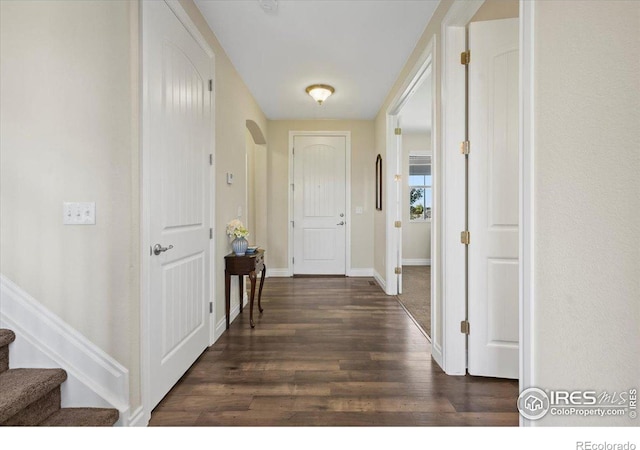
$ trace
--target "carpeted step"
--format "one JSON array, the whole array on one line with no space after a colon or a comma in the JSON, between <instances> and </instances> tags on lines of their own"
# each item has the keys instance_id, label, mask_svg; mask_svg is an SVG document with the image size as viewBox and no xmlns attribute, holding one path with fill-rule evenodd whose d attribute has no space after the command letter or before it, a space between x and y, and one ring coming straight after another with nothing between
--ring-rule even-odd
<instances>
[{"instance_id":1,"label":"carpeted step","mask_svg":"<svg viewBox=\"0 0 640 450\"><path fill-rule=\"evenodd\" d=\"M45 419L60 407L59 385L67 379L66 371L59 369L10 369L0 374L0 425L33 425ZM57 390L58 392L51 392Z\"/></svg>"},{"instance_id":2,"label":"carpeted step","mask_svg":"<svg viewBox=\"0 0 640 450\"><path fill-rule=\"evenodd\" d=\"M9 344L15 340L15 335L13 331L6 329L0 329L0 373L5 372L9 367Z\"/></svg>"},{"instance_id":3,"label":"carpeted step","mask_svg":"<svg viewBox=\"0 0 640 450\"><path fill-rule=\"evenodd\" d=\"M71 426L78 427L82 426L93 427L100 427L113 426L117 421L119 417L119 413L117 409L99 408L62 408L50 416L50 417L40 424L40 426Z\"/></svg>"}]
</instances>

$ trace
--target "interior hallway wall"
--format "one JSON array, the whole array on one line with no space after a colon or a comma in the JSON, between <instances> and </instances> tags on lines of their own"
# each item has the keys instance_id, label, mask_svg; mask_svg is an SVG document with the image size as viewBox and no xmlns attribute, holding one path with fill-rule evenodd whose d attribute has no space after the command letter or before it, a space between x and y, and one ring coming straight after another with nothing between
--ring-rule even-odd
<instances>
[{"instance_id":1,"label":"interior hallway wall","mask_svg":"<svg viewBox=\"0 0 640 450\"><path fill-rule=\"evenodd\" d=\"M535 4L534 184L535 259L534 264L534 342L535 384L546 389L587 390L618 392L640 387L640 246L635 238L640 232L640 126L640 27L640 3L633 1L540 1ZM537 425L599 425L637 426L637 421L627 417L590 417L546 415Z\"/></svg>"},{"instance_id":2,"label":"interior hallway wall","mask_svg":"<svg viewBox=\"0 0 640 450\"><path fill-rule=\"evenodd\" d=\"M290 267L287 260L289 227L288 218L289 196L289 131L351 131L351 269L371 269L373 265L373 211L375 207L374 187L375 178L374 127L373 121L355 120L269 120L268 125L269 144L268 159L268 242L268 268L283 269ZM363 206L363 214L355 214L356 206Z\"/></svg>"}]
</instances>

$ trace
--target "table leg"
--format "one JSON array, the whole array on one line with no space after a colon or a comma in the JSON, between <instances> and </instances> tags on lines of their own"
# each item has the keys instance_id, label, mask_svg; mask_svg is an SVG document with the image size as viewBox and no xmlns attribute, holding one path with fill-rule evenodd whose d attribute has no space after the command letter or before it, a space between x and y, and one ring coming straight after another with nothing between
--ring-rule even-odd
<instances>
[{"instance_id":1,"label":"table leg","mask_svg":"<svg viewBox=\"0 0 640 450\"><path fill-rule=\"evenodd\" d=\"M244 277L243 275L239 275L239 291L240 303L239 308L241 314L243 311L243 307L244 287Z\"/></svg>"},{"instance_id":2,"label":"table leg","mask_svg":"<svg viewBox=\"0 0 640 450\"><path fill-rule=\"evenodd\" d=\"M249 277L251 282L250 307L250 321L251 329L255 327L253 319L253 308L255 292L256 276L255 270L253 270L249 273Z\"/></svg>"},{"instance_id":3,"label":"table leg","mask_svg":"<svg viewBox=\"0 0 640 450\"><path fill-rule=\"evenodd\" d=\"M225 269L225 303L226 325L226 329L229 329L230 323L230 286L231 276Z\"/></svg>"},{"instance_id":4,"label":"table leg","mask_svg":"<svg viewBox=\"0 0 640 450\"><path fill-rule=\"evenodd\" d=\"M261 314L263 312L263 308L261 306L261 296L265 278L266 278L266 265L264 265L261 274L261 279L259 288L258 299L258 307Z\"/></svg>"}]
</instances>

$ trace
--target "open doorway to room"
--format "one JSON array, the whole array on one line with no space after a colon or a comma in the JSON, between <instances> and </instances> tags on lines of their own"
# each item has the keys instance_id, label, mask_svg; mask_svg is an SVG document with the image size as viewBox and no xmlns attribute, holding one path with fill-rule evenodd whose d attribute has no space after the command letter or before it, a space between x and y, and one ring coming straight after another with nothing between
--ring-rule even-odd
<instances>
[{"instance_id":1,"label":"open doorway to room","mask_svg":"<svg viewBox=\"0 0 640 450\"><path fill-rule=\"evenodd\" d=\"M387 199L387 277L385 290L388 295L397 295L400 302L422 332L431 342L430 350L436 361L441 361L442 343L441 323L438 319L442 305L437 303L437 270L437 254L438 216L438 175L437 128L434 114L436 93L435 36L427 45L407 77L403 86L387 111Z\"/></svg>"},{"instance_id":2,"label":"open doorway to room","mask_svg":"<svg viewBox=\"0 0 640 450\"><path fill-rule=\"evenodd\" d=\"M426 335L431 336L431 220L433 208L432 195L432 107L432 76L429 71L424 77L403 106L398 114L401 127L401 166L402 170L400 203L402 227L402 257L401 261L402 275L402 283L399 287L399 299L403 306Z\"/></svg>"}]
</instances>

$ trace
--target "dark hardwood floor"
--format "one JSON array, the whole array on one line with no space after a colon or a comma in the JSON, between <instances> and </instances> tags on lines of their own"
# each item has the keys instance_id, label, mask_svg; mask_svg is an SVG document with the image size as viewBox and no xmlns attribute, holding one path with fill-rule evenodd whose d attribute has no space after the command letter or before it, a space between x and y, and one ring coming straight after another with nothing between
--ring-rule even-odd
<instances>
[{"instance_id":1,"label":"dark hardwood floor","mask_svg":"<svg viewBox=\"0 0 640 450\"><path fill-rule=\"evenodd\" d=\"M264 314L255 314L256 328L250 330L248 309L231 324L230 329L203 354L152 413L150 426L518 426L517 400L518 381L446 376L431 358L429 343L394 297L388 297L371 278L270 278L265 281L262 303Z\"/></svg>"}]
</instances>

